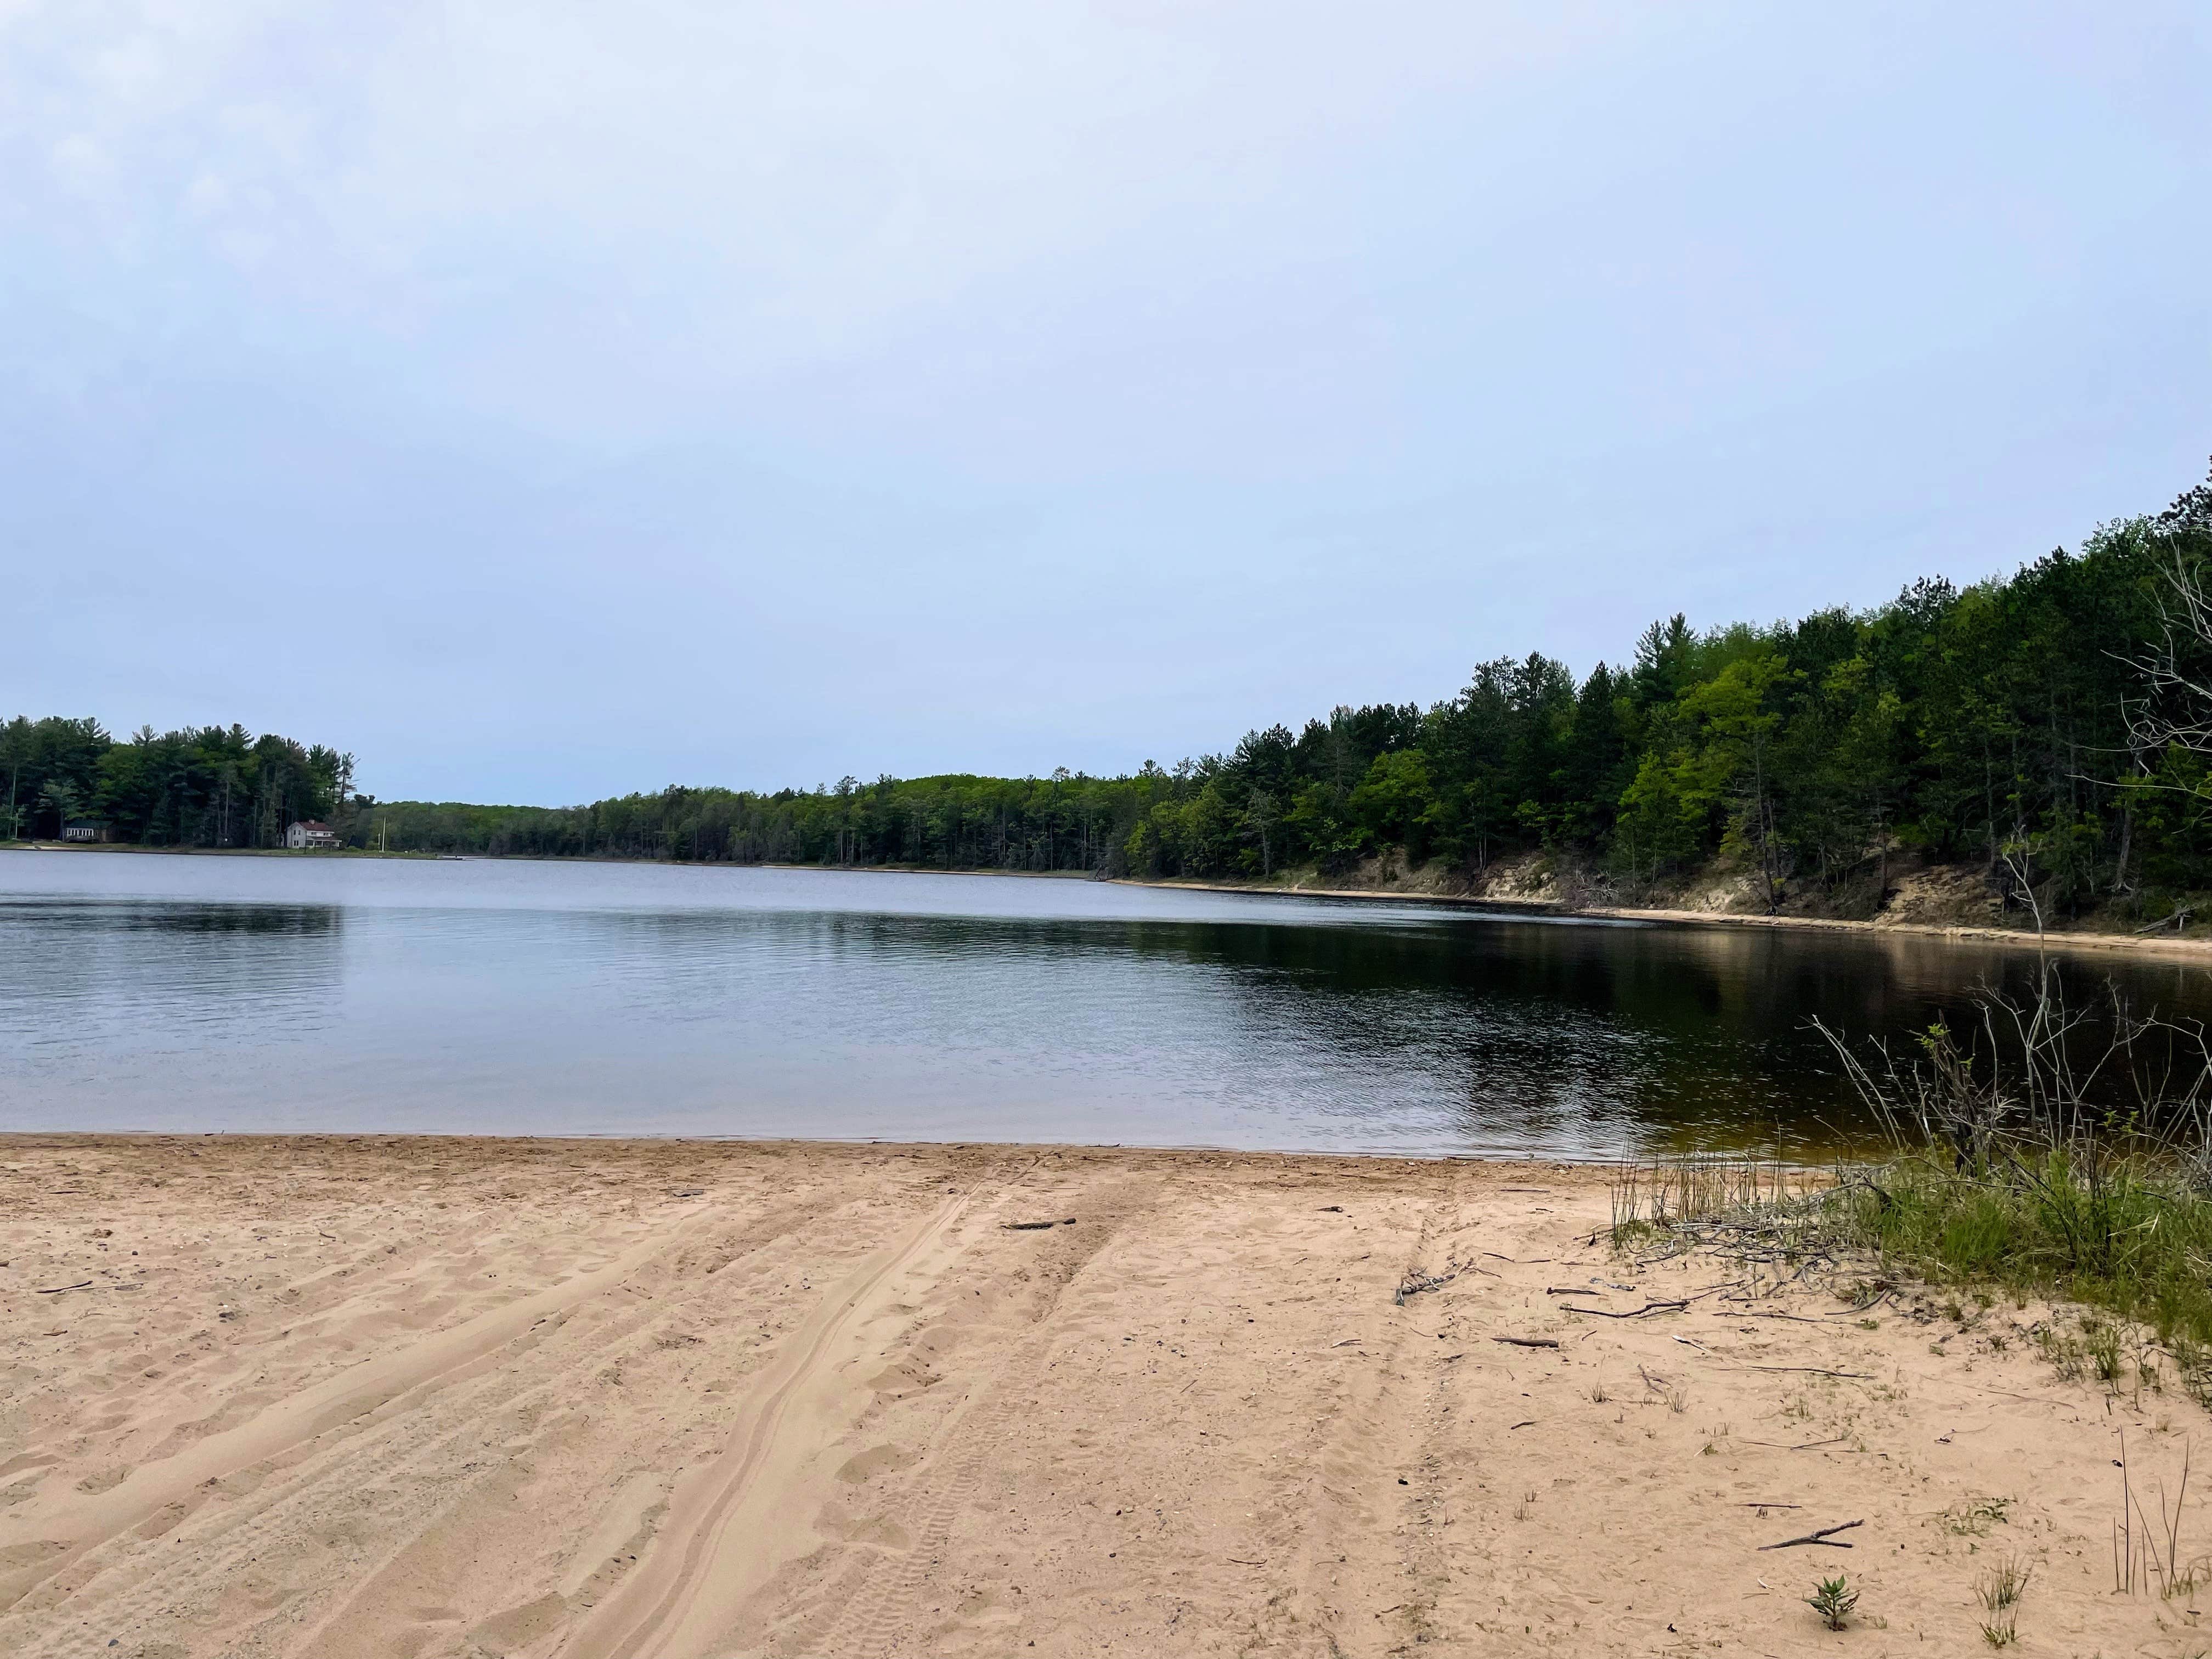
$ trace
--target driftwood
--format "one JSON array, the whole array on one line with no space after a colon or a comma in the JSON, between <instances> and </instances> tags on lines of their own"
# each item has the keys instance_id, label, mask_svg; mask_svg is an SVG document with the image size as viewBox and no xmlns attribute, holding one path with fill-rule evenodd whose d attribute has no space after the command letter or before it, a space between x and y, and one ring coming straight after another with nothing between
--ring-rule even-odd
<instances>
[{"instance_id":1,"label":"driftwood","mask_svg":"<svg viewBox=\"0 0 2212 1659\"><path fill-rule=\"evenodd\" d=\"M1863 1520L1854 1521L1817 1531L1808 1534L1758 1547L1762 1551L1769 1551L1799 1546L1819 1545L1848 1549L1854 1547L1850 1543L1835 1541L1832 1534L1863 1525Z\"/></svg>"},{"instance_id":2,"label":"driftwood","mask_svg":"<svg viewBox=\"0 0 2212 1659\"><path fill-rule=\"evenodd\" d=\"M2185 928L2192 913L2191 908L2185 906L2178 908L2164 918L2132 931L2135 936L2145 935L2172 925L2175 926L2178 931Z\"/></svg>"}]
</instances>

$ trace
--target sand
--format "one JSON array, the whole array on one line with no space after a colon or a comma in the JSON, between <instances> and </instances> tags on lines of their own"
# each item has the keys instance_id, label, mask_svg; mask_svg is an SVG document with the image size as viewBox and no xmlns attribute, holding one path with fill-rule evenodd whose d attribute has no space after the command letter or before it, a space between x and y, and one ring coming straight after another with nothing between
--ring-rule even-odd
<instances>
[{"instance_id":1,"label":"sand","mask_svg":"<svg viewBox=\"0 0 2212 1659\"><path fill-rule=\"evenodd\" d=\"M1698 1256L1641 1271L1591 1237L1608 1216L1604 1171L1546 1165L1044 1149L414 1139L77 1138L0 1139L0 1651L20 1656L690 1656L1959 1653L1983 1650L1976 1576L2008 1556L2031 1564L2019 1652L2186 1655L2211 1647L2189 1594L2113 1593L2121 1445L2154 1515L2204 1415L2179 1393L2063 1379L2025 1334L2041 1310L2002 1305L1957 1321L1893 1297L1867 1317L1802 1285L1752 1305L1724 1290L1636 1320L1571 1313L1559 1285L1601 1292L1587 1304L1621 1313L1727 1283L1736 1270ZM1863 1589L1858 1620L1832 1635L1797 1598L1839 1569ZM2185 1504L2181 1553L2212 1547L2197 1481ZM1855 1520L1843 1548L1759 1547ZM1458 1265L1456 1278L1395 1304L1405 1275Z\"/></svg>"}]
</instances>

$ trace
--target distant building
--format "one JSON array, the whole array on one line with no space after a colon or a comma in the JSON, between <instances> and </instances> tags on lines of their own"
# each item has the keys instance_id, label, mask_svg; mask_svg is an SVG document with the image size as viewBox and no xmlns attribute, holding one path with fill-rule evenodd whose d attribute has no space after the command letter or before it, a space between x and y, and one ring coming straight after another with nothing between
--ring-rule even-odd
<instances>
[{"instance_id":1,"label":"distant building","mask_svg":"<svg viewBox=\"0 0 2212 1659\"><path fill-rule=\"evenodd\" d=\"M61 826L61 839L65 842L106 842L112 840L112 830L106 822L80 818L69 820Z\"/></svg>"},{"instance_id":2,"label":"distant building","mask_svg":"<svg viewBox=\"0 0 2212 1659\"><path fill-rule=\"evenodd\" d=\"M295 821L289 825L286 832L286 847L295 850L323 849L337 848L340 844L337 834L326 824L319 821Z\"/></svg>"}]
</instances>

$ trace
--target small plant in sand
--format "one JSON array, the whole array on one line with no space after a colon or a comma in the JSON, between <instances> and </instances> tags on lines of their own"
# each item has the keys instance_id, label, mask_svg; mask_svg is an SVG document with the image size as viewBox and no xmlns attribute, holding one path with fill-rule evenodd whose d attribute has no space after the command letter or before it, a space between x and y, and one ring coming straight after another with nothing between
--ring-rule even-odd
<instances>
[{"instance_id":1,"label":"small plant in sand","mask_svg":"<svg viewBox=\"0 0 2212 1659\"><path fill-rule=\"evenodd\" d=\"M1819 1580L1814 1592L1804 1600L1822 1619L1827 1628L1832 1631L1841 1631L1859 1601L1859 1591L1848 1586L1845 1575L1838 1574L1835 1577Z\"/></svg>"},{"instance_id":2,"label":"small plant in sand","mask_svg":"<svg viewBox=\"0 0 2212 1659\"><path fill-rule=\"evenodd\" d=\"M2121 1334L2116 1326L2102 1321L2083 1321L2083 1346L2098 1380L2117 1393L2124 1369Z\"/></svg>"},{"instance_id":3,"label":"small plant in sand","mask_svg":"<svg viewBox=\"0 0 2212 1659\"><path fill-rule=\"evenodd\" d=\"M2032 1568L2016 1557L2009 1557L1987 1569L1976 1583L1976 1593L1988 1616L1980 1626L1986 1644L1996 1648L2007 1647L2017 1640L2016 1622L2019 1605L2032 1573Z\"/></svg>"},{"instance_id":4,"label":"small plant in sand","mask_svg":"<svg viewBox=\"0 0 2212 1659\"><path fill-rule=\"evenodd\" d=\"M2014 1500L2008 1498L1991 1498L1960 1503L1944 1511L1938 1520L1944 1530L1960 1536L1987 1536L1992 1524L2008 1522L2009 1510Z\"/></svg>"}]
</instances>

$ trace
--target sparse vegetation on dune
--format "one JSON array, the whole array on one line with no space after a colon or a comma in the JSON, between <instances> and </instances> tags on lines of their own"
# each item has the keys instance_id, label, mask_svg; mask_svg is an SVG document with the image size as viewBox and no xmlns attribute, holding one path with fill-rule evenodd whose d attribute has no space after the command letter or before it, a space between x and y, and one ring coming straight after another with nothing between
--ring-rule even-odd
<instances>
[{"instance_id":1,"label":"sparse vegetation on dune","mask_svg":"<svg viewBox=\"0 0 2212 1659\"><path fill-rule=\"evenodd\" d=\"M1819 1172L1697 1158L1624 1172L1614 1185L1614 1239L1647 1250L1655 1238L1717 1247L1758 1271L1875 1288L1912 1275L1948 1297L1940 1306L1956 1322L1970 1319L1960 1295L1977 1290L2073 1302L2112 1316L2041 1340L2056 1361L2114 1386L2144 1358L2128 1327L2155 1338L2195 1387L2212 1390L2212 1035L2199 1023L2136 1013L2114 1000L2090 1008L2069 1004L2057 973L2046 970L2027 997L1983 992L1966 1035L1938 1024L1906 1054L1827 1033L1846 1075L1891 1138L1887 1154Z\"/></svg>"}]
</instances>

